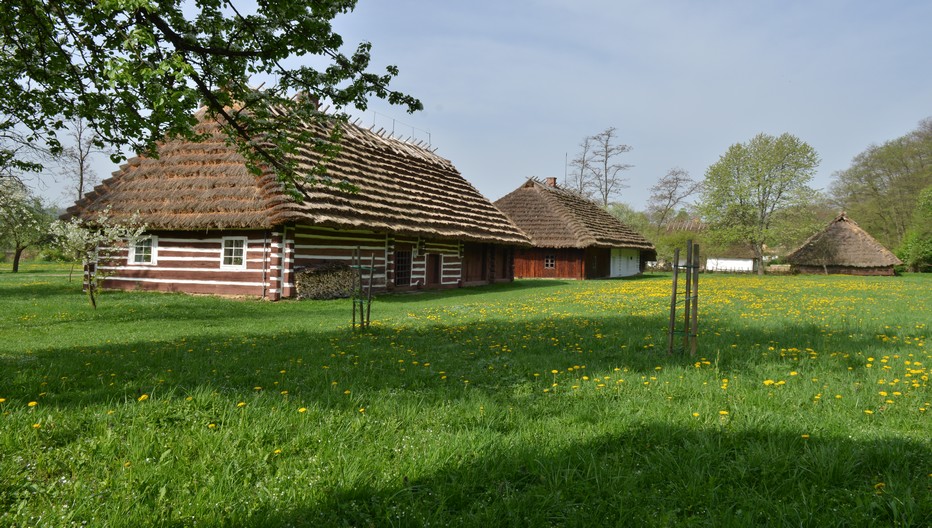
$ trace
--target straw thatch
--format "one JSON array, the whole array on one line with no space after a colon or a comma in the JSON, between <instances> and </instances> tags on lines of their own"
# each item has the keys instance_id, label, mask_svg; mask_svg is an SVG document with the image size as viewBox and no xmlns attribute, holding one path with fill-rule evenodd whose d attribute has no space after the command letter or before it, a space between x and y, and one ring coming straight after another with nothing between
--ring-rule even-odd
<instances>
[{"instance_id":1,"label":"straw thatch","mask_svg":"<svg viewBox=\"0 0 932 528\"><path fill-rule=\"evenodd\" d=\"M344 124L340 155L326 165L328 178L359 188L357 193L321 183L305 187L306 199L300 204L286 194L272 172L257 176L249 171L241 155L224 138L215 123L202 120L200 128L211 136L203 142L168 140L158 146L158 159L139 156L132 159L69 210L66 216L92 217L109 206L114 218L127 219L134 213L152 230L195 230L245 228L266 228L291 223L366 230L441 239L527 245L528 239L462 176L450 162L428 149L349 124ZM309 147L297 154L298 169L309 171L317 164L320 156ZM324 139L329 131L315 123L315 134Z\"/></svg>"},{"instance_id":2,"label":"straw thatch","mask_svg":"<svg viewBox=\"0 0 932 528\"><path fill-rule=\"evenodd\" d=\"M830 271L842 272L846 269L856 269L889 268L892 272L892 267L903 263L896 256L862 229L843 212L829 224L826 228L810 237L797 249L785 258L793 266L799 268L820 268Z\"/></svg>"},{"instance_id":3,"label":"straw thatch","mask_svg":"<svg viewBox=\"0 0 932 528\"><path fill-rule=\"evenodd\" d=\"M647 239L592 202L574 193L561 189L552 183L545 184L534 179L530 179L514 191L495 202L495 206L502 210L512 221L526 233L535 247L560 248L631 248L653 253L656 249Z\"/></svg>"}]
</instances>

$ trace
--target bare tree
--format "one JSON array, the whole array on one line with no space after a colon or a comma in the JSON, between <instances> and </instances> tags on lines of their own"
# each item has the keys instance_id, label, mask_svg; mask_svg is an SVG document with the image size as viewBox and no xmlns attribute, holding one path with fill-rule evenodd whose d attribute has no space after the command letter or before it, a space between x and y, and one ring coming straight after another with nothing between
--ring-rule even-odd
<instances>
[{"instance_id":1,"label":"bare tree","mask_svg":"<svg viewBox=\"0 0 932 528\"><path fill-rule=\"evenodd\" d=\"M579 146L580 150L578 155L569 163L573 169L568 175L564 184L564 188L573 191L590 200L593 196L594 188L591 176L591 167L593 159L593 136L588 136L583 139Z\"/></svg>"},{"instance_id":2,"label":"bare tree","mask_svg":"<svg viewBox=\"0 0 932 528\"><path fill-rule=\"evenodd\" d=\"M75 141L73 145L62 150L62 174L73 180L75 193L74 199L79 200L83 197L86 189L91 188L97 183L97 176L90 165L92 155L106 152L99 148L99 136L93 128L89 127L85 120L79 117L71 121L69 138Z\"/></svg>"},{"instance_id":3,"label":"bare tree","mask_svg":"<svg viewBox=\"0 0 932 528\"><path fill-rule=\"evenodd\" d=\"M593 157L591 165L592 180L596 189L596 197L603 207L607 207L611 200L621 189L626 187L625 179L621 177L620 173L632 167L632 165L617 162L617 157L632 150L632 146L617 143L617 132L615 127L610 127L590 138L593 144Z\"/></svg>"},{"instance_id":4,"label":"bare tree","mask_svg":"<svg viewBox=\"0 0 932 528\"><path fill-rule=\"evenodd\" d=\"M653 186L650 189L651 194L648 200L647 209L648 214L658 234L662 231L668 221L671 220L677 209L684 205L688 198L700 191L703 182L693 180L685 169L673 168Z\"/></svg>"}]
</instances>

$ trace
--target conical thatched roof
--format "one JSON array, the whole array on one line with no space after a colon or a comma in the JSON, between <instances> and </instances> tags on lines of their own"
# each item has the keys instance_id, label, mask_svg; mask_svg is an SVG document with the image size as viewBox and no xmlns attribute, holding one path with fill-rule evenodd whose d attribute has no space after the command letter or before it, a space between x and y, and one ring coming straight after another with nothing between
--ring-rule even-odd
<instances>
[{"instance_id":1,"label":"conical thatched roof","mask_svg":"<svg viewBox=\"0 0 932 528\"><path fill-rule=\"evenodd\" d=\"M829 224L826 228L807 239L801 246L786 257L788 263L799 266L841 266L861 268L887 267L903 264L898 258L861 228L843 212Z\"/></svg>"},{"instance_id":2,"label":"conical thatched roof","mask_svg":"<svg viewBox=\"0 0 932 528\"><path fill-rule=\"evenodd\" d=\"M576 194L559 188L554 184L545 184L534 179L530 179L514 191L495 202L495 206L502 210L509 218L529 236L534 246L553 248L632 248L655 252L654 246L641 235L592 202Z\"/></svg>"},{"instance_id":3,"label":"conical thatched roof","mask_svg":"<svg viewBox=\"0 0 932 528\"><path fill-rule=\"evenodd\" d=\"M344 124L340 155L327 164L327 176L337 182L345 182L359 188L355 193L322 183L306 189L306 200L299 204L286 194L272 172L257 176L249 171L242 156L226 141L215 122L201 121L200 130L211 135L203 142L169 140L158 145L158 159L139 156L130 160L92 192L68 210L67 216L91 217L109 205L114 218L129 218L134 212L152 230L196 230L238 228L267 228L292 222L343 228L363 229L434 238L527 245L529 239L457 172L451 162L420 146L384 136L352 124ZM320 157L311 147L299 153L298 167L309 171ZM326 137L327 131L320 125L319 137Z\"/></svg>"}]
</instances>

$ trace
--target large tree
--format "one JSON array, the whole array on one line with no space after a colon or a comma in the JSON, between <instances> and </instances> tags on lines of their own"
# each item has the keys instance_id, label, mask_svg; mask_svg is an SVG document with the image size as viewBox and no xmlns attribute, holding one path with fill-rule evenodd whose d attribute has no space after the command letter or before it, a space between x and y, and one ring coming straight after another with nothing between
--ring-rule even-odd
<instances>
[{"instance_id":1,"label":"large tree","mask_svg":"<svg viewBox=\"0 0 932 528\"><path fill-rule=\"evenodd\" d=\"M792 135L785 133L777 137L761 133L747 142L732 145L724 155L706 171L701 198L700 210L710 229L710 235L724 243L745 243L753 247L756 257L762 261L764 245L775 242L774 223L775 213L790 206L806 202L813 192L808 186L820 161L817 153L811 146ZM759 273L763 275L763 266L759 266Z\"/></svg>"},{"instance_id":2,"label":"large tree","mask_svg":"<svg viewBox=\"0 0 932 528\"><path fill-rule=\"evenodd\" d=\"M302 144L312 144L325 155L333 155L340 134L338 125L329 138L318 138L303 124L321 118L317 102L333 105L330 122L349 106L364 110L370 97L382 98L415 112L423 106L417 99L388 87L399 70L390 65L382 75L370 72L370 44L363 42L349 56L340 51L344 41L331 27L332 18L352 10L357 0L260 0L254 13L242 10L231 0L102 0L93 3L77 0L10 0L0 14L0 132L17 124L27 131L27 139L44 141L53 151L62 148L54 134L70 119L83 118L99 135L97 146L110 145L119 151L153 152L155 142L169 135L196 140L194 109L203 104L209 116L218 118L226 132L257 171L261 165L273 169L296 196L304 175L298 175L288 155Z\"/></svg>"},{"instance_id":3,"label":"large tree","mask_svg":"<svg viewBox=\"0 0 932 528\"><path fill-rule=\"evenodd\" d=\"M610 127L591 137L593 150L590 168L596 198L603 207L607 207L612 200L626 185L626 179L622 177L622 172L630 169L633 165L622 163L618 160L619 156L632 150L631 146L617 142L617 128Z\"/></svg>"},{"instance_id":4,"label":"large tree","mask_svg":"<svg viewBox=\"0 0 932 528\"><path fill-rule=\"evenodd\" d=\"M932 185L932 117L921 122L917 129L903 136L879 145L872 145L853 159L850 167L835 174L831 192L838 205L845 210L866 230L882 243L891 248L899 246L913 226L918 199L922 190Z\"/></svg>"}]
</instances>

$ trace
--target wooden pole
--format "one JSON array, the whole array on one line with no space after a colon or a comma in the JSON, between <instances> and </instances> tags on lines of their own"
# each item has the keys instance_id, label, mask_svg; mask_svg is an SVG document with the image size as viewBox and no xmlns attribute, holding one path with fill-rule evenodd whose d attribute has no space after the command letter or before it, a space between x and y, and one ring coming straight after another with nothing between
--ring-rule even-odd
<instances>
[{"instance_id":1,"label":"wooden pole","mask_svg":"<svg viewBox=\"0 0 932 528\"><path fill-rule=\"evenodd\" d=\"M693 268L692 279L693 283L692 292L692 304L691 313L692 321L690 326L691 330L690 351L691 356L695 356L697 352L698 326L698 310L699 268L700 261L699 252L699 245L695 244L693 250Z\"/></svg>"},{"instance_id":2,"label":"wooden pole","mask_svg":"<svg viewBox=\"0 0 932 528\"><path fill-rule=\"evenodd\" d=\"M693 245L692 240L687 240L686 257L685 272L686 270L686 278L684 304L684 332L683 351L689 349L691 330L691 319L692 281Z\"/></svg>"},{"instance_id":3,"label":"wooden pole","mask_svg":"<svg viewBox=\"0 0 932 528\"><path fill-rule=\"evenodd\" d=\"M673 265L672 292L671 296L668 341L668 355L672 355L673 351L673 344L675 329L675 322L677 290L678 267L677 267L679 256L679 247L674 250Z\"/></svg>"},{"instance_id":4,"label":"wooden pole","mask_svg":"<svg viewBox=\"0 0 932 528\"><path fill-rule=\"evenodd\" d=\"M365 326L368 327L370 322L371 308L372 290L373 274L374 276L375 253L373 252L371 256L369 272L369 276L367 292Z\"/></svg>"}]
</instances>

